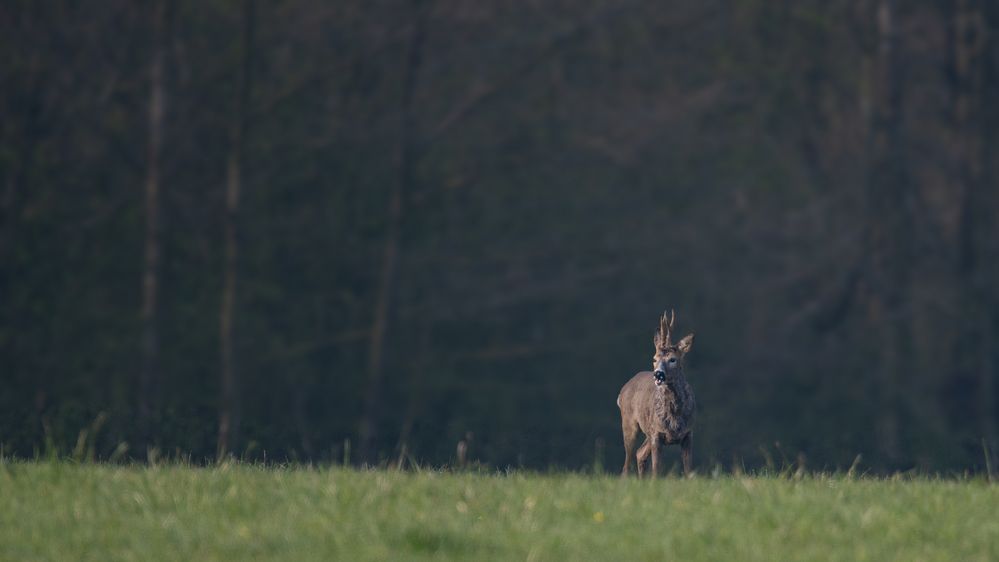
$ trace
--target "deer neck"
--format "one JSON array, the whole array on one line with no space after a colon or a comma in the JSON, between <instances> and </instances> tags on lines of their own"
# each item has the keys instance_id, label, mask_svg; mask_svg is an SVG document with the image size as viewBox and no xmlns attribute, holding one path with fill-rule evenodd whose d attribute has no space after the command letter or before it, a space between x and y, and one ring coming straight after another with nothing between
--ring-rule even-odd
<instances>
[{"instance_id":1,"label":"deer neck","mask_svg":"<svg viewBox=\"0 0 999 562\"><path fill-rule=\"evenodd\" d=\"M663 428L671 432L680 432L686 424L682 417L683 405L683 396L682 385L686 384L682 373L679 369L667 374L665 383L655 386L653 403L656 420L662 424Z\"/></svg>"}]
</instances>

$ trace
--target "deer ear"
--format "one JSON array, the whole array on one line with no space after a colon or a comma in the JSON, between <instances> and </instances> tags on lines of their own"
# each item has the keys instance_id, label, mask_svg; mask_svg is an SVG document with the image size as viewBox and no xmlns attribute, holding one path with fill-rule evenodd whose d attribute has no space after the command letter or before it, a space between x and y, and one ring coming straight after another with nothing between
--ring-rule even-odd
<instances>
[{"instance_id":1,"label":"deer ear","mask_svg":"<svg viewBox=\"0 0 999 562\"><path fill-rule=\"evenodd\" d=\"M677 345L678 349L684 354L688 353L691 349L694 337L693 333L686 336L679 341Z\"/></svg>"},{"instance_id":2,"label":"deer ear","mask_svg":"<svg viewBox=\"0 0 999 562\"><path fill-rule=\"evenodd\" d=\"M658 350L661 346L662 342L662 338L661 334L657 331L654 336L654 347Z\"/></svg>"}]
</instances>

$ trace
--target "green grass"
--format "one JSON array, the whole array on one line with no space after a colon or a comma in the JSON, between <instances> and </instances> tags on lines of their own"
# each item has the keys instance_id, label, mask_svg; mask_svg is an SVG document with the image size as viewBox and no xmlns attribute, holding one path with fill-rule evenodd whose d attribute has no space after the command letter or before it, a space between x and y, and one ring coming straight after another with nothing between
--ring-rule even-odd
<instances>
[{"instance_id":1,"label":"green grass","mask_svg":"<svg viewBox=\"0 0 999 562\"><path fill-rule=\"evenodd\" d=\"M999 488L980 480L847 478L843 476L812 476L797 480L774 477L671 478L655 481L567 474L495 474L365 471L343 469L267 468L237 464L205 469L173 465L147 468L65 463L5 463L0 463L0 560L466 560L999 560Z\"/></svg>"}]
</instances>

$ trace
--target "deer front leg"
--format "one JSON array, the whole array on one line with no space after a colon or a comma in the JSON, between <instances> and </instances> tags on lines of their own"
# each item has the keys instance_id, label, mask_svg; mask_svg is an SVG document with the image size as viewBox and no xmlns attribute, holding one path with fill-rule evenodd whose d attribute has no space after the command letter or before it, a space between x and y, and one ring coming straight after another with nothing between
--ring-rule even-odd
<instances>
[{"instance_id":1,"label":"deer front leg","mask_svg":"<svg viewBox=\"0 0 999 562\"><path fill-rule=\"evenodd\" d=\"M650 450L650 441L647 437L645 441L636 454L637 462L638 475L640 479L644 475Z\"/></svg>"},{"instance_id":2,"label":"deer front leg","mask_svg":"<svg viewBox=\"0 0 999 562\"><path fill-rule=\"evenodd\" d=\"M692 472L692 432L688 432L681 442L681 456L685 475L689 476Z\"/></svg>"},{"instance_id":3,"label":"deer front leg","mask_svg":"<svg viewBox=\"0 0 999 562\"><path fill-rule=\"evenodd\" d=\"M660 452L660 439L657 437L649 440L650 445L651 463L651 474L652 478L657 478L659 474Z\"/></svg>"}]
</instances>

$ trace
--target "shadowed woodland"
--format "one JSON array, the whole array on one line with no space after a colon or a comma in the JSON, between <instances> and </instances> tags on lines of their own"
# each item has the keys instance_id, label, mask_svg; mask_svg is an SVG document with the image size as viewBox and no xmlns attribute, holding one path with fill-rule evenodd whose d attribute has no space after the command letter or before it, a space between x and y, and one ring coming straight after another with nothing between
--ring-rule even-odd
<instances>
[{"instance_id":1,"label":"shadowed woodland","mask_svg":"<svg viewBox=\"0 0 999 562\"><path fill-rule=\"evenodd\" d=\"M810 468L847 467L859 455L871 470L981 470L987 446L998 449L999 203L995 187L999 84L999 3L970 0L922 1L683 2L538 0L533 2L176 0L79 2L12 0L0 6L0 436L5 454L31 456L48 446L72 449L82 431L100 459L119 451L141 460L151 448L201 459L229 453L250 459L454 463L458 442L469 459L499 467L618 467L622 450L616 392L636 371L649 369L659 314L675 306L679 331L698 334L685 369L698 401L694 460L699 469L802 458Z\"/></svg>"}]
</instances>

